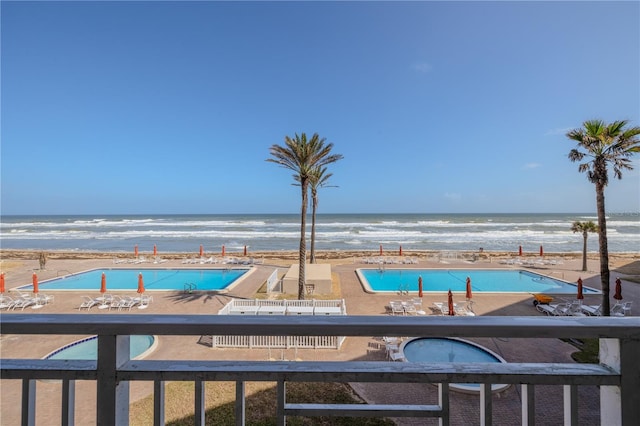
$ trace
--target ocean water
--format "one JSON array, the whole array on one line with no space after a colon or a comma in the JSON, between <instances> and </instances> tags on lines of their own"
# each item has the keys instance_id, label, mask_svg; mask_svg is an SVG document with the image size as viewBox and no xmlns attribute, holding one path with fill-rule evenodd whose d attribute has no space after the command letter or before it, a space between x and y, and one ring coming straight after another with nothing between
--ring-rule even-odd
<instances>
[{"instance_id":1,"label":"ocean water","mask_svg":"<svg viewBox=\"0 0 640 426\"><path fill-rule=\"evenodd\" d=\"M105 215L83 216L2 216L0 220L0 246L5 249L62 250L124 252L132 252L136 244L141 254L152 252L155 243L159 252L197 252L201 243L207 253L219 253L223 245L228 253L242 251L245 245L251 251L297 251L299 242L299 214L265 214L261 215ZM525 252L538 253L540 245L547 252L582 252L582 235L571 233L570 226L575 221L597 221L596 214L573 214L321 214L317 216L316 233L316 249L321 250L379 250L380 245L389 253L398 251L400 246L405 250L427 250L450 251L466 250L517 251L520 245ZM640 214L609 214L607 225L609 252L640 252ZM592 253L598 250L598 234L589 234L588 249Z\"/></svg>"}]
</instances>

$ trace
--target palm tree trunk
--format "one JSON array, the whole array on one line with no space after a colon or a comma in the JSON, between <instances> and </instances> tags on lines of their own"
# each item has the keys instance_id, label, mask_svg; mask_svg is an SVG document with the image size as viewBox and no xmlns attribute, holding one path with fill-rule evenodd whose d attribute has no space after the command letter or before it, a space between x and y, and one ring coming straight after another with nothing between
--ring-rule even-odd
<instances>
[{"instance_id":1,"label":"palm tree trunk","mask_svg":"<svg viewBox=\"0 0 640 426\"><path fill-rule=\"evenodd\" d=\"M582 271L587 271L587 251L588 231L586 230L584 231L583 232L583 258Z\"/></svg>"},{"instance_id":2,"label":"palm tree trunk","mask_svg":"<svg viewBox=\"0 0 640 426\"><path fill-rule=\"evenodd\" d=\"M306 273L305 269L306 263L306 224L307 204L308 200L307 196L308 188L308 181L304 178L301 182L302 195L301 218L300 244L299 249L299 266L298 299L303 300L305 299L305 295Z\"/></svg>"},{"instance_id":3,"label":"palm tree trunk","mask_svg":"<svg viewBox=\"0 0 640 426\"><path fill-rule=\"evenodd\" d=\"M316 214L318 202L317 196L314 194L312 198L312 223L311 228L310 251L310 261L311 265L316 263L315 254L315 236Z\"/></svg>"},{"instance_id":4,"label":"palm tree trunk","mask_svg":"<svg viewBox=\"0 0 640 426\"><path fill-rule=\"evenodd\" d=\"M605 204L604 189L604 185L596 183L597 208L599 231L599 242L600 264L601 285L603 294L602 307L603 316L610 316L610 302L609 298L610 288L610 277L606 228Z\"/></svg>"}]
</instances>

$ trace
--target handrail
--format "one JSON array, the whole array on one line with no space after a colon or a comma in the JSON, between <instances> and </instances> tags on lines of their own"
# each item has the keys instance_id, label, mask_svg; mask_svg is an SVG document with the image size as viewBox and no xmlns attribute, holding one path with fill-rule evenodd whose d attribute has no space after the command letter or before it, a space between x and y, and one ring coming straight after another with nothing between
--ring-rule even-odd
<instances>
[{"instance_id":1,"label":"handrail","mask_svg":"<svg viewBox=\"0 0 640 426\"><path fill-rule=\"evenodd\" d=\"M277 423L284 426L287 415L412 416L440 418L445 426L449 421L449 400L447 383L480 383L481 422L491 423L491 383L522 384L522 422L533 421L535 409L533 385L564 385L565 421L574 424L578 418L577 386L598 384L600 391L602 425L633 425L640 416L640 408L635 400L640 372L636 359L640 349L640 317L477 317L299 316L147 315L83 315L80 323L76 314L14 314L2 316L2 334L70 334L98 334L98 360L70 362L41 359L0 359L1 379L23 379L23 423L28 424L34 417L35 379L63 379L63 419L74 415L69 395L74 395L74 380L97 380L98 393L97 424L126 424L129 400L129 382L154 380L155 411L154 422L164 418L164 382L174 380L194 381L196 386L196 423L204 422L201 397L205 381L236 380L236 424L244 424L244 383L251 381L277 381ZM601 364L551 363L508 363L434 364L369 361L322 362L318 361L259 361L129 360L130 334L179 335L217 335L357 336L492 337L547 338L601 338ZM285 383L296 381L438 383L440 403L436 405L397 405L291 404L286 402Z\"/></svg>"},{"instance_id":2,"label":"handrail","mask_svg":"<svg viewBox=\"0 0 640 426\"><path fill-rule=\"evenodd\" d=\"M431 316L423 317L401 316L327 316L321 317L299 316L276 317L272 316L175 315L156 315L122 314L105 316L98 314L83 315L81 323L74 314L10 314L2 317L2 334L42 334L43 329L52 334L95 334L124 335L134 334L177 335L200 335L213 333L223 335L285 335L408 336L416 335L428 337L488 337L560 338L584 338L601 336L620 339L640 339L640 317L525 317L479 316L475 318Z\"/></svg>"}]
</instances>

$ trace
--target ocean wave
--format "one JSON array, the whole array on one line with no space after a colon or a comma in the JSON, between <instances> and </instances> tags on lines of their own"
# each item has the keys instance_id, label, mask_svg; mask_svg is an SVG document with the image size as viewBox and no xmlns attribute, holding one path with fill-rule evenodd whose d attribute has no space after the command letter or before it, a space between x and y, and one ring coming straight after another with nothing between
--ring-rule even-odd
<instances>
[{"instance_id":1,"label":"ocean wave","mask_svg":"<svg viewBox=\"0 0 640 426\"><path fill-rule=\"evenodd\" d=\"M136 244L149 249L155 242L166 251L192 250L202 244L218 249L223 244L230 250L240 250L246 245L256 250L298 250L299 237L299 215L239 215L151 216L118 216L2 217L0 224L0 236L3 248L124 250L128 251ZM358 215L319 215L316 227L316 248L325 250L358 249L377 250L380 244L395 250L400 245L409 250L464 250L480 247L490 250L516 250L520 244L532 253L541 245L550 250L565 251L579 251L582 247L582 234L571 232L571 223L589 216L581 214L527 215ZM640 244L640 215L611 215L608 222L609 249L613 251L637 251ZM589 250L597 250L597 234L589 234ZM312 223L308 220L308 231Z\"/></svg>"}]
</instances>

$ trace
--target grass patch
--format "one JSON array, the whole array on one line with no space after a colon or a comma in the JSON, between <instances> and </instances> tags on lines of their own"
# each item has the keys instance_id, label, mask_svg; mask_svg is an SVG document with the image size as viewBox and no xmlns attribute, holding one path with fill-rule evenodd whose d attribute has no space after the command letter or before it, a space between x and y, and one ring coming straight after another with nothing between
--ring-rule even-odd
<instances>
[{"instance_id":1,"label":"grass patch","mask_svg":"<svg viewBox=\"0 0 640 426\"><path fill-rule=\"evenodd\" d=\"M333 404L344 404L348 403L359 404L364 403L348 385L339 383L287 383L287 401L291 403L302 403L307 402ZM245 408L247 425L258 426L276 425L276 387L274 382L248 382L245 386L246 404ZM205 389L206 424L220 426L235 425L234 409L235 399L235 382L206 382ZM165 389L165 423L172 426L194 425L194 400L195 384L191 382L168 382ZM390 426L395 424L390 420L382 418L298 417L287 417L287 424L294 425L328 426L333 425L347 426L352 425L379 426ZM132 404L130 408L130 425L135 426L153 425L153 395Z\"/></svg>"},{"instance_id":2,"label":"grass patch","mask_svg":"<svg viewBox=\"0 0 640 426\"><path fill-rule=\"evenodd\" d=\"M572 353L571 356L573 360L579 363L586 363L599 364L599 339L593 338L589 338L587 339L572 339L567 341L577 347L579 351Z\"/></svg>"}]
</instances>

